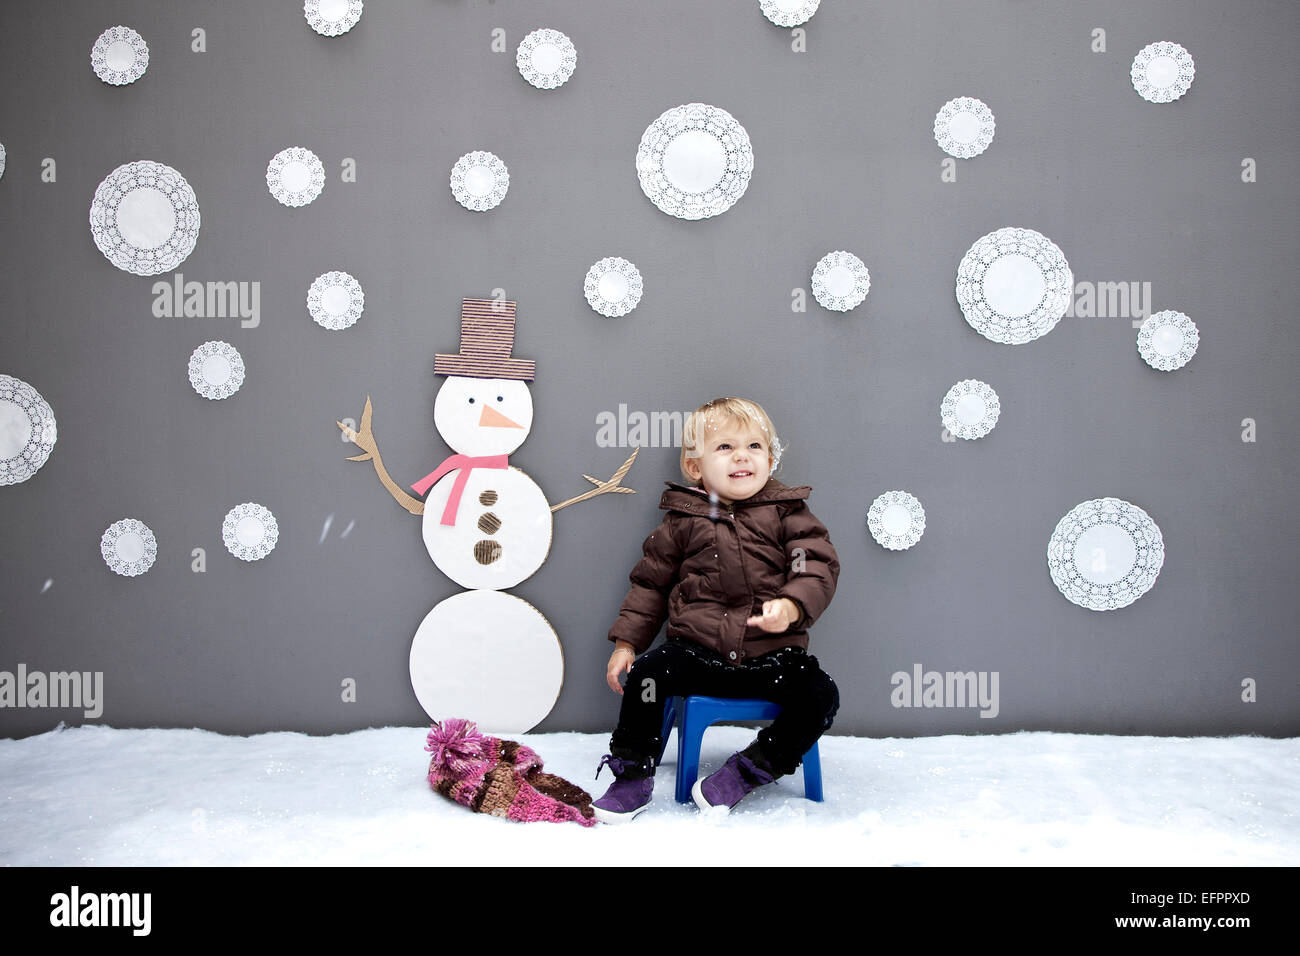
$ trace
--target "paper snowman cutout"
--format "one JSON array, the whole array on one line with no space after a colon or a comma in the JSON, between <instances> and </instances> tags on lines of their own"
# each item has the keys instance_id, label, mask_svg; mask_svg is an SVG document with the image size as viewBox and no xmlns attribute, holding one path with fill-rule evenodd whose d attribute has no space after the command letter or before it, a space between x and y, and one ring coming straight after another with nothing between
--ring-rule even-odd
<instances>
[{"instance_id":1,"label":"paper snowman cutout","mask_svg":"<svg viewBox=\"0 0 1300 956\"><path fill-rule=\"evenodd\" d=\"M486 733L523 734L543 720L553 707L563 681L563 655L557 635L545 617L529 603L502 592L527 578L541 566L549 553L554 510L604 492L634 493L617 485L637 455L635 451L607 483L585 476L598 488L552 507L534 480L507 460L528 436L533 420L533 405L528 383L534 377L535 363L512 357L516 303L497 300L463 299L460 354L437 354L433 371L447 377L435 400L434 421L441 436L454 453L411 489L427 496L422 503L399 489L386 472L370 427L371 407L368 399L359 432L338 424L365 453L350 460L373 460L380 478L398 503L414 514L422 514L424 542L436 567L466 590L438 604L423 620L412 642L409 665L414 694L433 721L456 717L474 720Z\"/></svg>"}]
</instances>

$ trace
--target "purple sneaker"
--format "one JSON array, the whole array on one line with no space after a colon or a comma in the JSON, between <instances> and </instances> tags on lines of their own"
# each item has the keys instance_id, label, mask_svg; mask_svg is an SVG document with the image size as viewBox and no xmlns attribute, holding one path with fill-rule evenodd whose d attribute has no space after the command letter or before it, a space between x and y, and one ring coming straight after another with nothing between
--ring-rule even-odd
<instances>
[{"instance_id":1,"label":"purple sneaker","mask_svg":"<svg viewBox=\"0 0 1300 956\"><path fill-rule=\"evenodd\" d=\"M653 764L648 761L637 761L624 759L607 754L598 766L597 778L601 769L608 764L617 778L602 796L591 804L597 819L606 824L619 824L629 822L650 804L654 785ZM648 768L648 775L635 778L628 776L629 772L643 771Z\"/></svg>"},{"instance_id":2,"label":"purple sneaker","mask_svg":"<svg viewBox=\"0 0 1300 956\"><path fill-rule=\"evenodd\" d=\"M724 815L737 805L747 794L760 786L773 782L775 778L766 761L752 746L743 751L733 754L721 768L702 780L697 779L692 788L693 800L702 811L711 811Z\"/></svg>"}]
</instances>

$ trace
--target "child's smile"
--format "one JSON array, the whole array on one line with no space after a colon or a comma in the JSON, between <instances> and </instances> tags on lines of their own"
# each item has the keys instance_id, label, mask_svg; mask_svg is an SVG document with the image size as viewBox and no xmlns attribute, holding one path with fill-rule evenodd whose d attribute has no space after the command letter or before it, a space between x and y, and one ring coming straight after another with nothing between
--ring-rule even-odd
<instances>
[{"instance_id":1,"label":"child's smile","mask_svg":"<svg viewBox=\"0 0 1300 956\"><path fill-rule=\"evenodd\" d=\"M765 486L770 475L772 463L768 442L762 431L753 426L744 427L736 423L726 423L718 428L709 430L708 440L702 443L700 457L687 459L687 470L695 479L700 480L705 490L713 493L725 504L749 498Z\"/></svg>"}]
</instances>

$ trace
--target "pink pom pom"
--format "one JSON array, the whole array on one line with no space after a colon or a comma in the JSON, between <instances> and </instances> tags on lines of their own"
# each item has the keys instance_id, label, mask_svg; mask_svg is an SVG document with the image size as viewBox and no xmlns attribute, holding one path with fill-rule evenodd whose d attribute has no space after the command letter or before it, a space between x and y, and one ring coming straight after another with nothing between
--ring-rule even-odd
<instances>
[{"instance_id":1,"label":"pink pom pom","mask_svg":"<svg viewBox=\"0 0 1300 956\"><path fill-rule=\"evenodd\" d=\"M450 718L440 723L432 723L425 749L432 753L431 772L441 770L443 775L462 780L475 769L475 765L488 756L491 739L479 732L474 722L458 718Z\"/></svg>"}]
</instances>

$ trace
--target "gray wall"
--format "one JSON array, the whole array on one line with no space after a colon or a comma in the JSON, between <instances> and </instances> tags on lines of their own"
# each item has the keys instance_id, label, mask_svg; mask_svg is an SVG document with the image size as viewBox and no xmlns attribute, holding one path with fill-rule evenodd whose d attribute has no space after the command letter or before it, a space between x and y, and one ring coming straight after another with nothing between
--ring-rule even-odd
<instances>
[{"instance_id":1,"label":"gray wall","mask_svg":"<svg viewBox=\"0 0 1300 956\"><path fill-rule=\"evenodd\" d=\"M839 595L813 632L813 649L843 689L837 731L878 736L1041 730L1162 734L1298 732L1295 468L1297 81L1294 48L1300 8L1289 2L823 2L801 52L747 0L372 1L352 33L328 40L306 27L299 2L5 2L0 17L0 138L9 154L0 189L0 369L39 388L58 416L59 444L38 476L0 491L0 669L104 671L104 724L325 732L426 721L406 676L411 635L432 605L460 590L429 561L418 526L350 455L333 422L375 400L375 429L389 469L406 485L451 453L432 426L433 354L459 349L459 299L501 288L520 304L516 355L537 360L534 430L513 458L555 502L587 489L582 473L610 475L628 451L596 444L600 412L682 410L727 393L760 400L791 448L781 478L815 487L810 505L829 527L843 564ZM639 494L602 497L559 512L550 560L512 592L540 608L563 640L567 682L543 730L610 730L618 702L603 684L607 633L667 478L677 478L676 448L643 449L627 481ZM1037 228L1062 247L1079 282L1151 282L1152 308L1186 311L1201 328L1201 351L1182 371L1158 374L1139 359L1131 318L1069 318L1027 346L994 345L966 326L952 292L957 264L975 239L1005 224ZM203 210L199 244L180 270L187 279L260 282L261 320L153 317L153 280L117 271L94 247L86 219L94 188L116 166L139 158L168 163L188 177ZM661 214L639 191L633 159L642 130L665 109L694 100L725 107L746 127L757 157L748 194L718 219L686 223ZM1099 614L1068 603L1052 584L1044 555L1055 523L1079 501L1109 495L1138 503L1161 526L1168 555L1155 587L1129 608ZM892 708L890 674L914 666L999 673L1000 711ZM931 126L938 107L955 95L979 96L997 115L996 141L945 184ZM845 315L790 306L821 254L841 247L859 254L873 275L866 304ZM1131 89L1128 64L1144 44L1178 41L1196 57L1196 81L1182 101L1150 105ZM971 376L994 385L1004 408L996 430L979 442L942 442L937 406L950 384ZM579 48L578 72L560 91L535 91L515 71L514 46L541 25L564 30ZM510 166L510 194L496 211L475 215L456 205L446 183L455 159L472 148L492 149ZM642 305L622 320L596 316L581 295L585 269L607 254L631 258L647 281ZM263 176L270 157L290 144L310 147L324 160L328 185L313 205L289 210L269 197ZM913 550L887 553L868 536L864 514L875 495L907 488L925 505L928 530ZM102 85L88 64L95 36L118 22L135 27L151 46L149 73L128 88ZM209 338L233 342L249 368L244 389L223 403L199 399L185 379L189 352ZM365 316L346 333L320 330L304 308L308 284L328 269L349 270L366 288ZM250 499L272 508L282 529L276 551L251 566L225 553L219 531L226 510ZM152 526L161 549L153 570L133 580L110 573L97 551L103 529L128 515ZM20 736L84 720L79 710L0 710L0 734ZM1241 182L1242 158L1258 161L1258 183ZM208 52L190 52L192 28L206 29ZM357 160L357 183L339 181L344 157ZM495 27L506 30L507 54L488 48ZM40 181L43 158L57 160L57 182ZM357 680L358 701L339 700L345 677ZM1106 29L1107 53L1090 51L1095 27ZM206 549L206 572L191 571L191 549ZM1257 680L1257 702L1242 702L1243 679ZM1258 441L1241 441L1244 418L1257 422Z\"/></svg>"}]
</instances>

